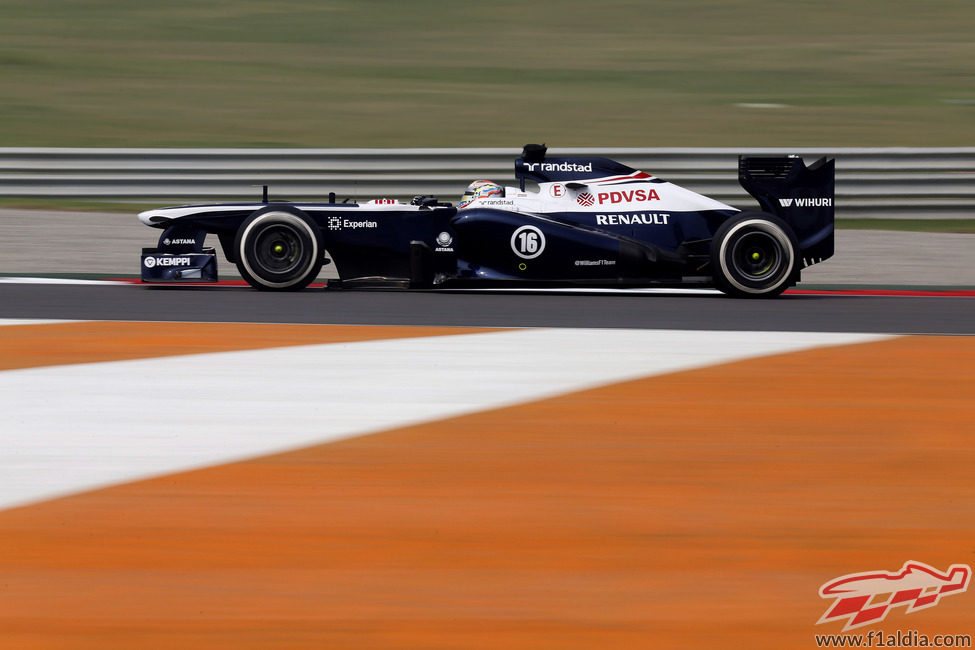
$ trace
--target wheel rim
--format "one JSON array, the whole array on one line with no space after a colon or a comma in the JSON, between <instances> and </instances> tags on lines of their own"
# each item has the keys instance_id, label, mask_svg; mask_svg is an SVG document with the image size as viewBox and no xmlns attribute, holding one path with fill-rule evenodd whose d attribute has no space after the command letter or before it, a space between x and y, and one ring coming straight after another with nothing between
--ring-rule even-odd
<instances>
[{"instance_id":1,"label":"wheel rim","mask_svg":"<svg viewBox=\"0 0 975 650\"><path fill-rule=\"evenodd\" d=\"M734 243L731 253L734 265L737 271L747 279L759 281L775 276L782 264L783 252L782 246L778 239L762 231L753 231L743 235Z\"/></svg>"},{"instance_id":2,"label":"wheel rim","mask_svg":"<svg viewBox=\"0 0 975 650\"><path fill-rule=\"evenodd\" d=\"M293 228L284 224L275 224L267 227L258 234L254 244L256 261L265 272L277 275L287 274L293 271L301 264L303 247L299 233Z\"/></svg>"}]
</instances>

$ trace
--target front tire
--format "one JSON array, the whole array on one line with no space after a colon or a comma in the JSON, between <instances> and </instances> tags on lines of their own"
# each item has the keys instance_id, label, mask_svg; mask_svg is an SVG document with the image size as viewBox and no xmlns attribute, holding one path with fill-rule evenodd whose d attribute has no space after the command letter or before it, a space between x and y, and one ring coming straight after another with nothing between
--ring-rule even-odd
<instances>
[{"instance_id":1,"label":"front tire","mask_svg":"<svg viewBox=\"0 0 975 650\"><path fill-rule=\"evenodd\" d=\"M269 208L249 216L237 231L234 244L239 272L249 284L259 290L276 291L296 291L305 287L316 278L323 264L323 246L319 229L305 214L273 208Z\"/></svg>"},{"instance_id":2,"label":"front tire","mask_svg":"<svg viewBox=\"0 0 975 650\"><path fill-rule=\"evenodd\" d=\"M744 212L719 226L712 241L711 260L715 285L725 293L738 297L775 297L794 283L797 276L798 242L791 228L783 220L769 214L753 212Z\"/></svg>"}]
</instances>

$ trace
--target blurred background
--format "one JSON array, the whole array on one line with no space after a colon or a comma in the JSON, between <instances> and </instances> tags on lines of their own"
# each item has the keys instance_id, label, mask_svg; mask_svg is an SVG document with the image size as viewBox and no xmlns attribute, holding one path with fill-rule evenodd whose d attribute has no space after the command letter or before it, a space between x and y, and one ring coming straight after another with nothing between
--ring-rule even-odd
<instances>
[{"instance_id":1,"label":"blurred background","mask_svg":"<svg viewBox=\"0 0 975 650\"><path fill-rule=\"evenodd\" d=\"M0 146L152 147L460 147L515 146L534 140L554 146L959 146L972 144L975 121L975 4L969 0L764 0L493 2L430 0L321 1L173 0L139 3L122 0L4 0L0 28Z\"/></svg>"}]
</instances>

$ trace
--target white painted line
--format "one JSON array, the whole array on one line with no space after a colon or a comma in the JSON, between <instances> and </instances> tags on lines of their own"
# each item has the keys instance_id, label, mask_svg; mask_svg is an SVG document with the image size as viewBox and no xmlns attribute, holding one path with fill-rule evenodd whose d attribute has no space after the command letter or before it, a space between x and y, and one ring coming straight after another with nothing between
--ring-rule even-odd
<instances>
[{"instance_id":1,"label":"white painted line","mask_svg":"<svg viewBox=\"0 0 975 650\"><path fill-rule=\"evenodd\" d=\"M654 294L709 295L722 295L719 290L710 288L662 287L621 288L605 287L583 287L531 287L447 288L442 291L462 293L548 293L637 295ZM18 276L0 277L0 284L103 285L129 286L142 283L138 278L127 280L94 280L63 278L53 278ZM160 285L177 286L177 283L151 283L155 286ZM216 286L224 286L217 283L195 283Z\"/></svg>"},{"instance_id":2,"label":"white painted line","mask_svg":"<svg viewBox=\"0 0 975 650\"><path fill-rule=\"evenodd\" d=\"M11 277L0 277L0 283L7 284L47 284L70 285L127 285L132 283L119 281L78 279L66 278L23 277Z\"/></svg>"},{"instance_id":3,"label":"white painted line","mask_svg":"<svg viewBox=\"0 0 975 650\"><path fill-rule=\"evenodd\" d=\"M708 332L599 329L541 329L311 346L3 371L0 379L0 508L20 505L93 488L242 459L412 424L531 401L605 384L747 358L823 346L879 340L887 337L861 334Z\"/></svg>"},{"instance_id":4,"label":"white painted line","mask_svg":"<svg viewBox=\"0 0 975 650\"><path fill-rule=\"evenodd\" d=\"M735 103L734 107L757 109L778 109L787 108L788 104L774 103Z\"/></svg>"},{"instance_id":5,"label":"white painted line","mask_svg":"<svg viewBox=\"0 0 975 650\"><path fill-rule=\"evenodd\" d=\"M4 319L0 318L0 326L21 325L37 325L52 324L67 323L86 322L84 321L65 319Z\"/></svg>"}]
</instances>

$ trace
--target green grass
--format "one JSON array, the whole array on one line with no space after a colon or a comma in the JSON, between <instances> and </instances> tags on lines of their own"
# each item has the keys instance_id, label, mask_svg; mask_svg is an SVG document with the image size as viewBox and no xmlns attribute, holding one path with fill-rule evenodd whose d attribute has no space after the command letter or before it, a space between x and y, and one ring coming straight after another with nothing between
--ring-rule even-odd
<instances>
[{"instance_id":1,"label":"green grass","mask_svg":"<svg viewBox=\"0 0 975 650\"><path fill-rule=\"evenodd\" d=\"M120 0L5 0L0 27L0 146L309 146L314 147L513 146L540 140L552 146L956 146L975 144L975 106L951 100L975 100L975 4L970 0L819 0L815 2L772 0L659 0L652 2L470 2L462 0L283 0L275 3L239 0L129 2ZM741 108L742 103L786 104L780 109Z\"/></svg>"},{"instance_id":2,"label":"green grass","mask_svg":"<svg viewBox=\"0 0 975 650\"><path fill-rule=\"evenodd\" d=\"M944 233L975 233L975 219L932 219L918 220L854 218L850 219L837 219L836 224L837 229L882 230Z\"/></svg>"},{"instance_id":3,"label":"green grass","mask_svg":"<svg viewBox=\"0 0 975 650\"><path fill-rule=\"evenodd\" d=\"M131 214L158 207L167 202L158 200L141 202L71 199L57 198L58 197L46 198L0 197L0 209L50 210L59 211L122 213Z\"/></svg>"}]
</instances>

